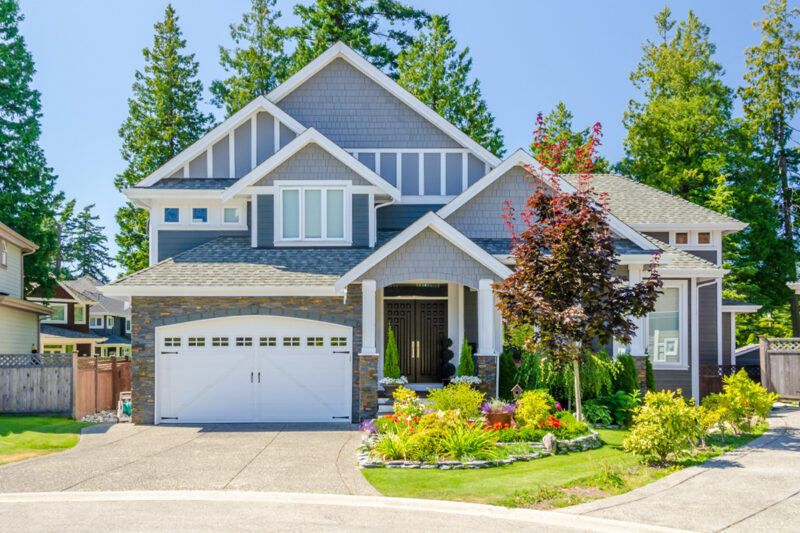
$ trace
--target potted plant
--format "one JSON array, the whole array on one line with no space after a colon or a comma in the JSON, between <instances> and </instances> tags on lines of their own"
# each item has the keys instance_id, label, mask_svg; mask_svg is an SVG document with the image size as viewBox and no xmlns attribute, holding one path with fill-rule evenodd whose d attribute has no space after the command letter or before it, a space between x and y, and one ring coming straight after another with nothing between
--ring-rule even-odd
<instances>
[{"instance_id":1,"label":"potted plant","mask_svg":"<svg viewBox=\"0 0 800 533\"><path fill-rule=\"evenodd\" d=\"M451 383L469 383L474 389L483 381L475 375L475 370L472 355L472 347L470 346L465 338L462 345L460 358L457 370L457 376L451 380Z\"/></svg>"},{"instance_id":2,"label":"potted plant","mask_svg":"<svg viewBox=\"0 0 800 533\"><path fill-rule=\"evenodd\" d=\"M392 329L389 326L387 338L387 344L384 356L383 373L383 377L379 382L388 396L391 398L395 390L399 387L408 383L407 378L400 373L398 350Z\"/></svg>"},{"instance_id":3,"label":"potted plant","mask_svg":"<svg viewBox=\"0 0 800 533\"><path fill-rule=\"evenodd\" d=\"M482 413L485 415L488 427L494 427L497 423L501 423L501 427L511 424L513 416L516 410L516 403L509 403L499 399L493 399L488 402L483 402L481 409Z\"/></svg>"}]
</instances>

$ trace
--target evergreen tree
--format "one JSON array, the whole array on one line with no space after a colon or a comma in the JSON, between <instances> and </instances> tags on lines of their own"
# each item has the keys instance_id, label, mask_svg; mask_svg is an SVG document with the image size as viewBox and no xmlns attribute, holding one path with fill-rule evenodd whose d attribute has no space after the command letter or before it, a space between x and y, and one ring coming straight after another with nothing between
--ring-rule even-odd
<instances>
[{"instance_id":1,"label":"evergreen tree","mask_svg":"<svg viewBox=\"0 0 800 533\"><path fill-rule=\"evenodd\" d=\"M56 178L47 166L44 154L39 145L41 110L40 93L30 87L35 70L33 59L19 30L19 25L23 18L17 0L0 0L0 96L0 197L0 220L40 247L36 252L24 258L25 288L27 292L36 284L49 293L55 284L50 272L58 247L57 233L54 222L54 205L64 198L55 188Z\"/></svg>"},{"instance_id":2,"label":"evergreen tree","mask_svg":"<svg viewBox=\"0 0 800 533\"><path fill-rule=\"evenodd\" d=\"M800 183L800 154L797 148L797 140L792 122L800 107L800 31L794 28L793 22L800 12L797 8L788 9L786 0L768 0L763 7L766 17L754 24L762 33L761 43L745 50L747 71L744 77L746 85L738 90L742 100L746 119L757 137L757 151L768 170L764 176L773 187L770 192L778 201L782 244L777 248L761 248L772 253L781 253L785 260L775 280L780 284L797 279L796 261L798 248L795 239L797 208L796 192ZM793 336L800 336L800 320L797 295L783 286L779 291L780 298L791 301L791 317Z\"/></svg>"},{"instance_id":3,"label":"evergreen tree","mask_svg":"<svg viewBox=\"0 0 800 533\"><path fill-rule=\"evenodd\" d=\"M475 370L472 356L474 351L465 338L462 344L459 362L457 369L457 377L466 376L475 376Z\"/></svg>"},{"instance_id":4,"label":"evergreen tree","mask_svg":"<svg viewBox=\"0 0 800 533\"><path fill-rule=\"evenodd\" d=\"M576 131L572 129L573 115L567 108L563 102L559 101L555 108L544 117L545 128L536 132L536 137L530 146L531 153L537 158L543 155L544 147L552 143L557 143L563 146L565 157L554 170L561 174L574 173L578 172L575 154L577 149L586 145L590 138L591 131L589 127ZM592 173L606 173L611 169L608 160L601 156L597 156Z\"/></svg>"},{"instance_id":5,"label":"evergreen tree","mask_svg":"<svg viewBox=\"0 0 800 533\"><path fill-rule=\"evenodd\" d=\"M121 154L128 166L114 181L119 190L135 184L158 168L200 137L212 122L212 116L199 112L198 105L202 100L202 83L197 79L198 67L193 54L185 54L186 42L182 37L175 10L168 4L163 21L154 24L155 34L152 48L143 50L145 61L144 71L137 71L132 89L135 97L128 99L129 113L119 131L122 142ZM126 274L148 267L147 212L129 202L118 210L116 217L120 228L116 241L120 249L117 259Z\"/></svg>"},{"instance_id":6,"label":"evergreen tree","mask_svg":"<svg viewBox=\"0 0 800 533\"><path fill-rule=\"evenodd\" d=\"M56 208L56 212L55 226L57 233L58 242L57 251L54 258L53 273L58 279L65 279L71 277L69 270L65 265L71 261L74 256L74 242L76 235L76 220L74 211L75 209L76 200L72 199L61 206L59 201L59 207Z\"/></svg>"},{"instance_id":7,"label":"evergreen tree","mask_svg":"<svg viewBox=\"0 0 800 533\"><path fill-rule=\"evenodd\" d=\"M387 344L384 356L383 374L384 378L400 379L402 376L401 370L399 364L399 355L393 331L389 326L387 337Z\"/></svg>"},{"instance_id":8,"label":"evergreen tree","mask_svg":"<svg viewBox=\"0 0 800 533\"><path fill-rule=\"evenodd\" d=\"M447 17L434 15L422 31L397 57L397 82L470 137L498 156L503 154L503 138L499 128L495 127L493 115L489 112L485 101L482 97L479 80L469 80L472 63L468 47L458 50L456 41L451 32Z\"/></svg>"},{"instance_id":9,"label":"evergreen tree","mask_svg":"<svg viewBox=\"0 0 800 533\"><path fill-rule=\"evenodd\" d=\"M296 48L292 58L292 72L297 71L338 41L343 42L359 52L368 60L392 76L396 70L397 50L410 44L412 37L405 28L411 26L418 30L430 17L425 11L406 6L395 0L314 0L313 5L295 5L294 12L300 19L299 26L288 28L287 32L296 42Z\"/></svg>"},{"instance_id":10,"label":"evergreen tree","mask_svg":"<svg viewBox=\"0 0 800 533\"><path fill-rule=\"evenodd\" d=\"M75 277L80 277L88 275L106 284L110 279L104 274L104 267L113 267L114 263L109 256L106 237L103 232L105 228L98 225L99 216L90 213L94 207L94 203L85 207L75 218L75 233L72 245L72 272Z\"/></svg>"},{"instance_id":11,"label":"evergreen tree","mask_svg":"<svg viewBox=\"0 0 800 533\"><path fill-rule=\"evenodd\" d=\"M213 96L212 102L219 107L224 107L227 115L231 115L258 96L267 94L288 76L288 58L284 51L285 33L276 22L282 13L274 9L276 0L252 0L251 11L244 14L241 23L230 25L230 34L236 46L232 51L220 46L220 63L230 76L226 79L212 82L210 89Z\"/></svg>"},{"instance_id":12,"label":"evergreen tree","mask_svg":"<svg viewBox=\"0 0 800 533\"><path fill-rule=\"evenodd\" d=\"M637 68L630 76L634 86L643 91L645 102L631 100L622 122L629 129L624 144L626 155L618 167L620 171L650 185L705 206L725 172L728 130L731 119L733 91L722 82L723 69L713 58L715 46L709 39L709 30L691 10L687 19L677 24L671 20L669 8L665 8L655 18L661 42L647 41L643 47L644 55Z\"/></svg>"}]
</instances>

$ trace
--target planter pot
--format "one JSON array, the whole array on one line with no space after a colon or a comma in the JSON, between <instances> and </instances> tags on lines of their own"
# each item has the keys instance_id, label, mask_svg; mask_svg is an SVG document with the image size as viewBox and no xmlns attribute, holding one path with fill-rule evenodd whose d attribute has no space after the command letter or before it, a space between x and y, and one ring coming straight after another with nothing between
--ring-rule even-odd
<instances>
[{"instance_id":1,"label":"planter pot","mask_svg":"<svg viewBox=\"0 0 800 533\"><path fill-rule=\"evenodd\" d=\"M487 425L492 426L499 422L503 427L507 424L511 424L512 420L512 415L509 413L488 413L485 415L487 420Z\"/></svg>"},{"instance_id":2,"label":"planter pot","mask_svg":"<svg viewBox=\"0 0 800 533\"><path fill-rule=\"evenodd\" d=\"M400 385L382 385L384 391L388 398L393 398L393 393L398 389Z\"/></svg>"}]
</instances>

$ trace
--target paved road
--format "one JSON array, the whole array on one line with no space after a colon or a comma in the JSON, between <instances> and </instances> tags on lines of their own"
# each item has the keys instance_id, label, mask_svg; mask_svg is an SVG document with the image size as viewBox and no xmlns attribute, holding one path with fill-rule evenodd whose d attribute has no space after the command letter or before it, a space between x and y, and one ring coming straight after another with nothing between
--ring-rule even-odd
<instances>
[{"instance_id":1,"label":"paved road","mask_svg":"<svg viewBox=\"0 0 800 533\"><path fill-rule=\"evenodd\" d=\"M442 533L487 532L590 532L594 533L643 532L665 533L677 531L588 517L564 515L551 512L504 508L455 502L338 495L239 492L234 491L195 492L162 492L76 492L40 494L0 494L0 523L4 532L81 532L89 530L167 532L256 531L375 532L388 533L418 531Z\"/></svg>"},{"instance_id":2,"label":"paved road","mask_svg":"<svg viewBox=\"0 0 800 533\"><path fill-rule=\"evenodd\" d=\"M223 424L196 426L137 426L128 424L93 426L86 429L78 445L71 450L0 467L0 493L21 492L167 490L233 490L374 495L379 494L364 478L355 464L355 450L360 442L360 433L351 425L305 425L291 424L239 425Z\"/></svg>"},{"instance_id":3,"label":"paved road","mask_svg":"<svg viewBox=\"0 0 800 533\"><path fill-rule=\"evenodd\" d=\"M800 532L800 408L783 407L775 411L770 419L771 431L747 446L709 461L700 466L686 469L646 486L623 495L564 509L560 512L687 529L702 532L732 531L751 532Z\"/></svg>"}]
</instances>

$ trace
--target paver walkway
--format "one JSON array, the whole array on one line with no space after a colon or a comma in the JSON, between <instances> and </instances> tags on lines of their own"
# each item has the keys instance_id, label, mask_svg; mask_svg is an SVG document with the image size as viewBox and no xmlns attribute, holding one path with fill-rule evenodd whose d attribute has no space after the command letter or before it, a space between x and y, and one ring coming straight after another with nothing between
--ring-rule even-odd
<instances>
[{"instance_id":1,"label":"paver walkway","mask_svg":"<svg viewBox=\"0 0 800 533\"><path fill-rule=\"evenodd\" d=\"M379 494L363 477L355 464L355 449L360 443L360 433L352 425L272 424L213 424L197 426L137 426L129 424L91 426L85 429L78 446L70 450L26 461L0 466L0 493L25 492L162 490L231 490L373 495Z\"/></svg>"},{"instance_id":2,"label":"paver walkway","mask_svg":"<svg viewBox=\"0 0 800 533\"><path fill-rule=\"evenodd\" d=\"M800 408L782 407L775 410L770 418L771 429L768 433L746 446L697 466L680 471L651 484L623 495L564 509L559 512L605 518L705 532L729 531L754 532L800 532Z\"/></svg>"}]
</instances>

